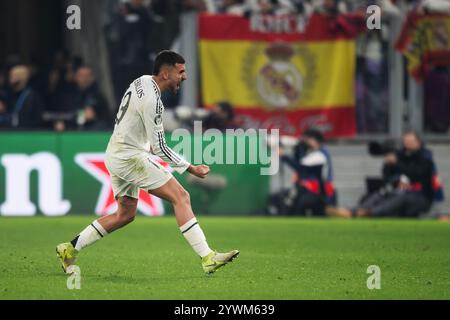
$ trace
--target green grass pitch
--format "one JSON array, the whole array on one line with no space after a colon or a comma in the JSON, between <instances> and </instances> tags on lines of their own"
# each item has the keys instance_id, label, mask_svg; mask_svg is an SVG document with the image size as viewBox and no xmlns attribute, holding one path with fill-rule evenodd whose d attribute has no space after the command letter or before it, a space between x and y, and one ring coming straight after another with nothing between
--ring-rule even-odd
<instances>
[{"instance_id":1,"label":"green grass pitch","mask_svg":"<svg viewBox=\"0 0 450 320\"><path fill-rule=\"evenodd\" d=\"M244 217L239 218L203 217L199 219L211 246L220 250L241 249L241 257L211 276L203 275L200 262L179 232L173 217L153 218L138 217L134 223L82 251L78 263L81 269L81 290L68 290L66 286L67 276L63 274L55 253L56 243L69 240L94 218L76 216L57 218L36 217L28 218L0 218L0 299L450 299L450 224L435 221L391 220L350 220ZM378 265L381 270L381 290L369 290L366 285L368 265Z\"/></svg>"}]
</instances>

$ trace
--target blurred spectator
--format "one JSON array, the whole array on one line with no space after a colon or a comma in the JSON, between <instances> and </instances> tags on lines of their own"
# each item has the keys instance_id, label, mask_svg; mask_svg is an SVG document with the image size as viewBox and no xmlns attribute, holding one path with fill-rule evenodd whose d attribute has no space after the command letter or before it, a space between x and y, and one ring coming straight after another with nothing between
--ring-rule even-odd
<instances>
[{"instance_id":1,"label":"blurred spectator","mask_svg":"<svg viewBox=\"0 0 450 320\"><path fill-rule=\"evenodd\" d=\"M384 15L393 16L397 16L397 17L401 15L401 12L395 0L394 1L390 0L379 0L378 3L380 4L382 11Z\"/></svg>"},{"instance_id":2,"label":"blurred spectator","mask_svg":"<svg viewBox=\"0 0 450 320\"><path fill-rule=\"evenodd\" d=\"M287 0L248 0L248 6L252 13L263 14L284 15L293 14L296 12L296 8L292 2Z\"/></svg>"},{"instance_id":3,"label":"blurred spectator","mask_svg":"<svg viewBox=\"0 0 450 320\"><path fill-rule=\"evenodd\" d=\"M402 53L410 52L410 56L407 56L408 66L412 66L413 59L418 60L418 66L414 71L415 75L411 75L413 70L409 68L410 75L417 80L423 80L423 90L424 94L423 105L424 127L427 132L444 133L448 133L450 126L450 95L448 89L450 82L450 56L448 46L450 35L450 29L448 25L450 9L450 0L425 0L421 1L410 1L409 8L411 12L404 23L402 33L397 45ZM414 53L411 49L412 45L411 39L419 39L423 31L425 25L427 29L427 35L423 40L414 42ZM447 14L440 17L436 16L420 26L420 22L429 14L435 14L440 13Z\"/></svg>"},{"instance_id":4,"label":"blurred spectator","mask_svg":"<svg viewBox=\"0 0 450 320\"><path fill-rule=\"evenodd\" d=\"M152 44L152 55L165 49L172 47L175 40L178 36L180 31L180 14L182 7L182 5L179 0L152 0L150 8L153 25L152 26L151 38Z\"/></svg>"},{"instance_id":5,"label":"blurred spectator","mask_svg":"<svg viewBox=\"0 0 450 320\"><path fill-rule=\"evenodd\" d=\"M383 176L384 186L364 199L355 210L340 209L335 212L335 216L348 217L354 216L363 217L367 216L374 217L384 217L388 216L403 217L416 217L428 211L434 201L442 201L444 196L442 187L437 174L437 169L435 165L431 151L425 148L424 144L415 132L410 131L405 133L402 138L402 148L397 151L391 151L386 154L383 169Z\"/></svg>"},{"instance_id":6,"label":"blurred spectator","mask_svg":"<svg viewBox=\"0 0 450 320\"><path fill-rule=\"evenodd\" d=\"M434 67L427 75L424 81L424 117L425 129L430 132L441 133L447 133L450 128L450 93L448 89L450 88L450 66L448 67L440 66L442 67Z\"/></svg>"},{"instance_id":7,"label":"blurred spectator","mask_svg":"<svg viewBox=\"0 0 450 320\"><path fill-rule=\"evenodd\" d=\"M11 68L9 74L9 89L7 101L8 101L7 105L9 116L9 125L14 128L23 129L34 129L42 127L42 121L43 103L41 98L37 92L29 86L29 82L31 74L29 67L22 65L18 65Z\"/></svg>"},{"instance_id":8,"label":"blurred spectator","mask_svg":"<svg viewBox=\"0 0 450 320\"><path fill-rule=\"evenodd\" d=\"M218 14L226 14L244 16L251 14L263 14L278 15L301 14L309 15L313 10L310 1L304 0L207 0L205 1L208 12Z\"/></svg>"},{"instance_id":9,"label":"blurred spectator","mask_svg":"<svg viewBox=\"0 0 450 320\"><path fill-rule=\"evenodd\" d=\"M120 100L121 96L130 83L144 73L152 71L152 52L154 51L152 47L151 35L153 24L150 13L143 0L130 0L121 5L111 23L110 29L114 30L114 37L110 34L110 58L112 69L114 88L117 100Z\"/></svg>"},{"instance_id":10,"label":"blurred spectator","mask_svg":"<svg viewBox=\"0 0 450 320\"><path fill-rule=\"evenodd\" d=\"M44 106L48 104L47 87L48 71L46 68L47 66L43 59L37 54L32 54L31 59L30 57L30 62L27 66L30 72L29 86L37 92L38 92Z\"/></svg>"},{"instance_id":11,"label":"blurred spectator","mask_svg":"<svg viewBox=\"0 0 450 320\"><path fill-rule=\"evenodd\" d=\"M427 131L439 133L447 133L450 128L450 94L448 89L450 86L450 66L447 59L442 59L431 66L429 71L426 76L424 82L424 110L425 128ZM440 13L450 13L450 0L424 0L418 11L425 14ZM450 35L446 23L435 24L433 32L436 38L440 40L436 45L442 45L441 49L445 51L448 45Z\"/></svg>"},{"instance_id":12,"label":"blurred spectator","mask_svg":"<svg viewBox=\"0 0 450 320\"><path fill-rule=\"evenodd\" d=\"M222 1L223 0L216 1L218 0L183 0L181 1L182 5L182 8L187 11L191 11L192 10L200 12L206 11L208 9L207 6L207 2L210 2L210 5L213 6L217 5L217 3L221 3Z\"/></svg>"},{"instance_id":13,"label":"blurred spectator","mask_svg":"<svg viewBox=\"0 0 450 320\"><path fill-rule=\"evenodd\" d=\"M48 71L46 82L46 92L48 104L47 111L54 112L56 113L70 111L66 109L64 105L67 100L66 96L70 93L74 85L75 70L84 64L81 58L77 56L73 57L69 57L65 52L62 51L55 54L53 62Z\"/></svg>"},{"instance_id":14,"label":"blurred spectator","mask_svg":"<svg viewBox=\"0 0 450 320\"><path fill-rule=\"evenodd\" d=\"M151 27L151 19L150 14L143 0L131 0L126 2L121 9L119 20L120 40L122 51L121 62L127 65L131 65L138 62L142 63L144 62L148 63L150 58L151 48L151 42L149 44Z\"/></svg>"},{"instance_id":15,"label":"blurred spectator","mask_svg":"<svg viewBox=\"0 0 450 320\"><path fill-rule=\"evenodd\" d=\"M293 6L295 11L293 14L299 14L308 17L314 12L314 8L310 0L292 0L289 2L291 2Z\"/></svg>"},{"instance_id":16,"label":"blurred spectator","mask_svg":"<svg viewBox=\"0 0 450 320\"><path fill-rule=\"evenodd\" d=\"M313 2L315 9L315 13L319 15L325 16L328 18L327 25L331 32L338 34L344 34L356 38L357 35L367 31L366 18L365 11L348 12L347 6L344 2L336 0L324 0L320 2Z\"/></svg>"},{"instance_id":17,"label":"blurred spectator","mask_svg":"<svg viewBox=\"0 0 450 320\"><path fill-rule=\"evenodd\" d=\"M358 133L388 133L388 118L389 114L388 93L389 84L388 79L387 42L382 39L381 31L374 31L361 35L358 40L358 46L356 70L356 85L355 87Z\"/></svg>"},{"instance_id":18,"label":"blurred spectator","mask_svg":"<svg viewBox=\"0 0 450 320\"><path fill-rule=\"evenodd\" d=\"M313 7L315 11L315 12L328 15L335 15L339 13L343 13L348 12L347 4L343 1L335 0L320 0L318 1L313 1Z\"/></svg>"},{"instance_id":19,"label":"blurred spectator","mask_svg":"<svg viewBox=\"0 0 450 320\"><path fill-rule=\"evenodd\" d=\"M58 104L58 96L64 92L64 85L66 82L66 73L67 69L66 68L68 64L68 57L67 52L61 51L56 53L51 67L48 74L47 87L47 92L49 96L50 105L54 106Z\"/></svg>"},{"instance_id":20,"label":"blurred spectator","mask_svg":"<svg viewBox=\"0 0 450 320\"><path fill-rule=\"evenodd\" d=\"M6 73L4 70L3 71L0 64L0 95L5 94L7 84L7 80Z\"/></svg>"},{"instance_id":21,"label":"blurred spectator","mask_svg":"<svg viewBox=\"0 0 450 320\"><path fill-rule=\"evenodd\" d=\"M235 128L236 126L234 122L234 113L233 108L231 104L227 102L219 102L211 108L209 114L204 121L204 129L215 128L224 131L227 129Z\"/></svg>"},{"instance_id":22,"label":"blurred spectator","mask_svg":"<svg viewBox=\"0 0 450 320\"><path fill-rule=\"evenodd\" d=\"M313 216L324 216L326 213L326 207L330 205L335 205L336 201L335 193L332 178L332 166L330 154L323 145L323 136L320 131L313 129L308 129L302 135L302 137L295 148L293 157L285 155L283 149L280 149L281 160L286 163L296 171L296 177L294 187L275 196L271 201L280 207L275 210L290 215L306 215L310 212Z\"/></svg>"},{"instance_id":23,"label":"blurred spectator","mask_svg":"<svg viewBox=\"0 0 450 320\"><path fill-rule=\"evenodd\" d=\"M81 128L89 130L103 130L107 129L112 125L109 111L105 99L98 89L92 68L88 66L81 66L76 71L74 77L74 83L68 91L64 98L61 111L67 111L77 113L77 125ZM71 124L63 121L57 121L55 124L55 129L59 131L65 130L69 126L70 129Z\"/></svg>"},{"instance_id":24,"label":"blurred spectator","mask_svg":"<svg viewBox=\"0 0 450 320\"><path fill-rule=\"evenodd\" d=\"M249 9L247 5L244 0L224 0L221 5L217 10L216 12L219 13L234 15L238 15L243 16L248 10Z\"/></svg>"},{"instance_id":25,"label":"blurred spectator","mask_svg":"<svg viewBox=\"0 0 450 320\"><path fill-rule=\"evenodd\" d=\"M9 125L9 115L7 105L7 100L5 95L0 94L0 129L3 128L7 128Z\"/></svg>"},{"instance_id":26,"label":"blurred spectator","mask_svg":"<svg viewBox=\"0 0 450 320\"><path fill-rule=\"evenodd\" d=\"M430 13L449 13L450 11L450 0L423 0L420 6L419 11L419 12Z\"/></svg>"}]
</instances>

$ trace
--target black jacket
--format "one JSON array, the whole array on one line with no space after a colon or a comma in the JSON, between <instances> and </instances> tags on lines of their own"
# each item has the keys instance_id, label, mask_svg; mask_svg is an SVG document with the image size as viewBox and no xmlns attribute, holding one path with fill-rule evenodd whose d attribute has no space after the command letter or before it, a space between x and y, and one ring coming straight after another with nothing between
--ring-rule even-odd
<instances>
[{"instance_id":1,"label":"black jacket","mask_svg":"<svg viewBox=\"0 0 450 320\"><path fill-rule=\"evenodd\" d=\"M383 169L383 178L387 181L393 181L397 182L401 175L404 175L408 177L412 185L420 185L420 191L416 191L421 192L430 203L432 202L433 198L432 177L433 179L433 163L428 150L423 148L416 152L410 154L404 150L399 151L396 153L397 157L397 163L393 165L389 164L384 164Z\"/></svg>"},{"instance_id":2,"label":"black jacket","mask_svg":"<svg viewBox=\"0 0 450 320\"><path fill-rule=\"evenodd\" d=\"M109 128L112 124L111 115L107 105L106 99L103 96L98 89L98 88L95 84L83 90L73 85L68 91L65 96L62 110L68 111L76 113L88 106L90 106L94 108L96 115L95 121L84 125L85 129L97 129L101 130Z\"/></svg>"},{"instance_id":3,"label":"black jacket","mask_svg":"<svg viewBox=\"0 0 450 320\"><path fill-rule=\"evenodd\" d=\"M19 129L38 129L43 127L42 114L44 110L42 99L34 89L28 87L17 93L10 93L8 101L8 111L10 118L10 126Z\"/></svg>"}]
</instances>

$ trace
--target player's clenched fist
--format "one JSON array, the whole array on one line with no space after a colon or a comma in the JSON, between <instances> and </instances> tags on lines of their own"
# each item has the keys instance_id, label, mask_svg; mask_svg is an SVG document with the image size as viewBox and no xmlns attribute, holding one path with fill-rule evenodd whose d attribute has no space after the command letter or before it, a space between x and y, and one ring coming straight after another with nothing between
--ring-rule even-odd
<instances>
[{"instance_id":1,"label":"player's clenched fist","mask_svg":"<svg viewBox=\"0 0 450 320\"><path fill-rule=\"evenodd\" d=\"M200 165L196 166L194 165L190 165L189 169L188 167L188 172L200 178L205 178L205 176L209 173L210 169L209 166L205 165Z\"/></svg>"}]
</instances>

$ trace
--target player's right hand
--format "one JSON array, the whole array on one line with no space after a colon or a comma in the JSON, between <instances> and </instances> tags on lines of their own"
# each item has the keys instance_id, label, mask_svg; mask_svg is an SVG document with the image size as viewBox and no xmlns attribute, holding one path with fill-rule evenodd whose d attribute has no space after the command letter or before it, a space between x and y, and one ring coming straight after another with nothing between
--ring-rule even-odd
<instances>
[{"instance_id":1,"label":"player's right hand","mask_svg":"<svg viewBox=\"0 0 450 320\"><path fill-rule=\"evenodd\" d=\"M190 165L190 167L186 170L191 174L200 178L205 178L207 174L208 174L210 170L209 166L205 165L200 165L196 166L194 165Z\"/></svg>"}]
</instances>

